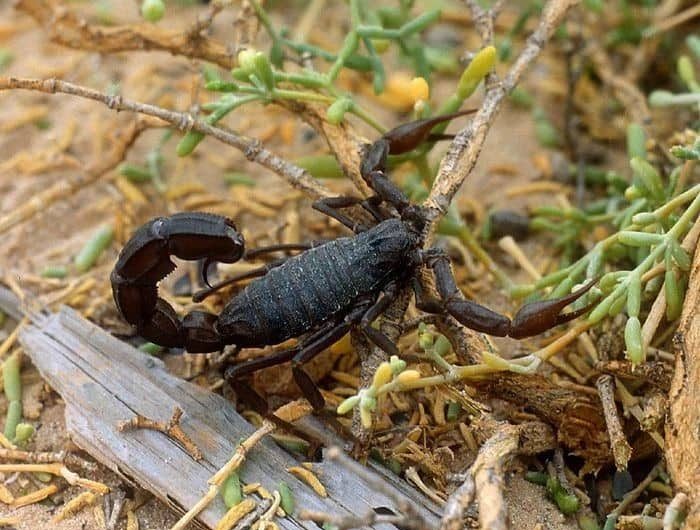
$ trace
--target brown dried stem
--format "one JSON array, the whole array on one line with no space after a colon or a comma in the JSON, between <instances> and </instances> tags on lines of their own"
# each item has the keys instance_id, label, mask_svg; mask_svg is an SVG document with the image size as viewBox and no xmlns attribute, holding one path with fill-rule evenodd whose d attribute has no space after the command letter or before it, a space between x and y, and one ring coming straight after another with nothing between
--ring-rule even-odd
<instances>
[{"instance_id":1,"label":"brown dried stem","mask_svg":"<svg viewBox=\"0 0 700 530\"><path fill-rule=\"evenodd\" d=\"M63 463L50 463L48 464L0 464L0 472L4 473L23 472L30 472L48 473L57 476L63 477L70 485L83 487L101 494L105 494L109 492L109 487L102 483L83 478L69 469Z\"/></svg>"},{"instance_id":2,"label":"brown dried stem","mask_svg":"<svg viewBox=\"0 0 700 530\"><path fill-rule=\"evenodd\" d=\"M0 90L23 89L49 93L63 93L97 101L116 111L130 111L158 118L173 125L180 130L187 131L193 130L214 138L243 152L248 159L269 169L281 176L293 186L313 198L318 198L332 195L329 191L306 171L283 159L264 148L259 140L246 137L219 126L212 125L201 119L195 117L189 113L173 111L156 106L135 101L116 96L110 96L86 87L55 79L37 79L6 77L0 77Z\"/></svg>"},{"instance_id":3,"label":"brown dried stem","mask_svg":"<svg viewBox=\"0 0 700 530\"><path fill-rule=\"evenodd\" d=\"M632 450L625 437L615 403L615 387L612 376L606 374L599 377L596 384L605 416L606 423L614 460L618 470L626 470L630 458Z\"/></svg>"},{"instance_id":4,"label":"brown dried stem","mask_svg":"<svg viewBox=\"0 0 700 530\"><path fill-rule=\"evenodd\" d=\"M29 15L45 28L53 42L73 49L96 51L102 53L112 53L128 51L144 51L159 50L186 57L209 61L227 69L235 67L237 51L205 35L204 31L210 26L214 16L222 9L221 3L213 2L208 13L189 28L183 31L171 30L148 23L116 26L104 26L88 24L86 20L63 6L49 0L16 0L15 8Z\"/></svg>"},{"instance_id":5,"label":"brown dried stem","mask_svg":"<svg viewBox=\"0 0 700 530\"><path fill-rule=\"evenodd\" d=\"M467 126L457 134L441 164L429 196L424 203L431 223L428 228L429 234L435 229L437 222L446 212L453 198L475 165L479 154L483 146L488 132L506 96L518 83L531 64L543 49L546 43L559 25L570 8L577 4L579 0L550 0L545 7L538 26L528 39L525 47L501 82L487 88L484 100L478 112Z\"/></svg>"},{"instance_id":6,"label":"brown dried stem","mask_svg":"<svg viewBox=\"0 0 700 530\"><path fill-rule=\"evenodd\" d=\"M170 437L180 443L191 456L197 461L201 460L203 456L200 450L194 442L184 431L179 423L183 413L182 409L176 407L173 412L172 417L166 422L152 420L139 414L127 421L120 422L118 426L119 432L138 429L147 429L159 431Z\"/></svg>"},{"instance_id":7,"label":"brown dried stem","mask_svg":"<svg viewBox=\"0 0 700 530\"><path fill-rule=\"evenodd\" d=\"M495 423L495 432L481 447L474 462L467 471L464 481L450 497L445 508L440 530L462 530L464 513L474 500L478 500L480 527L498 530L508 528L508 513L503 494L503 471L505 460L517 453L535 453L550 449L554 446L554 438L550 428L543 423L531 422L515 426L507 423ZM540 440L533 444L532 440Z\"/></svg>"},{"instance_id":8,"label":"brown dried stem","mask_svg":"<svg viewBox=\"0 0 700 530\"><path fill-rule=\"evenodd\" d=\"M587 41L586 50L597 72L604 84L608 85L625 108L628 115L632 121L644 125L650 123L651 119L650 111L646 101L646 97L637 87L634 83L620 75L613 66L608 55L602 46L593 37Z\"/></svg>"}]
</instances>

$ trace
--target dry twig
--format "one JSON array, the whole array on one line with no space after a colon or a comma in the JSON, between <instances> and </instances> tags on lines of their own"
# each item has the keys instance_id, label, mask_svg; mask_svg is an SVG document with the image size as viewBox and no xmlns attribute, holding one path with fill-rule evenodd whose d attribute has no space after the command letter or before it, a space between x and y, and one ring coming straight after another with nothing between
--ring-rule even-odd
<instances>
[{"instance_id":1,"label":"dry twig","mask_svg":"<svg viewBox=\"0 0 700 530\"><path fill-rule=\"evenodd\" d=\"M232 458L209 480L210 487L208 491L170 530L184 530L191 521L215 499L219 492L223 483L226 479L232 473L241 465L247 454L258 442L268 434L275 430L275 425L267 420L244 441L238 447Z\"/></svg>"},{"instance_id":2,"label":"dry twig","mask_svg":"<svg viewBox=\"0 0 700 530\"><path fill-rule=\"evenodd\" d=\"M508 512L503 496L503 472L504 462L517 452L534 453L549 449L553 446L554 440L551 430L544 423L530 422L516 426L505 423L495 423L495 432L481 447L474 462L467 471L463 482L448 499L442 520L440 530L462 530L465 511L475 499L479 501L479 518L481 527L498 530L508 528ZM523 443L524 440L537 441L536 443Z\"/></svg>"},{"instance_id":3,"label":"dry twig","mask_svg":"<svg viewBox=\"0 0 700 530\"><path fill-rule=\"evenodd\" d=\"M612 376L608 375L601 375L596 382L596 385L604 412L608 433L610 438L612 451L616 466L618 470L625 470L630 459L632 450L625 437L616 408L614 395L615 389Z\"/></svg>"},{"instance_id":4,"label":"dry twig","mask_svg":"<svg viewBox=\"0 0 700 530\"><path fill-rule=\"evenodd\" d=\"M601 45L594 39L588 39L586 47L586 51L596 69L597 73L605 84L609 86L625 108L632 121L645 125L649 123L651 119L650 111L644 94L638 89L636 85L627 79L620 75L612 64L608 55Z\"/></svg>"},{"instance_id":5,"label":"dry twig","mask_svg":"<svg viewBox=\"0 0 700 530\"><path fill-rule=\"evenodd\" d=\"M180 420L184 411L180 408L176 407L173 412L172 416L167 422L157 421L150 419L138 414L130 420L121 422L118 426L120 432L137 429L149 429L159 431L179 442L192 457L197 461L201 460L203 456L200 450L191 438L185 433L180 425Z\"/></svg>"},{"instance_id":6,"label":"dry twig","mask_svg":"<svg viewBox=\"0 0 700 530\"><path fill-rule=\"evenodd\" d=\"M222 9L218 2L213 2L208 13L189 28L184 31L171 30L148 23L117 26L99 26L88 24L86 20L66 8L48 0L16 0L15 8L31 16L41 25L48 30L50 38L55 43L75 49L97 51L101 53L112 53L128 51L141 51L160 50L190 58L202 59L217 64L223 68L230 69L236 65L237 50L229 48L224 44L204 35L204 30L210 26L214 16Z\"/></svg>"}]
</instances>

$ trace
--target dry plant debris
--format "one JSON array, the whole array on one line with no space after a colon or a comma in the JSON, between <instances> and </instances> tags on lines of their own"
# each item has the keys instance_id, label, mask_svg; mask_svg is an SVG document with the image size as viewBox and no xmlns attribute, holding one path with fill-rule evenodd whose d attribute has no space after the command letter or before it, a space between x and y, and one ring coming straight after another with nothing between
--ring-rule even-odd
<instances>
[{"instance_id":1,"label":"dry plant debris","mask_svg":"<svg viewBox=\"0 0 700 530\"><path fill-rule=\"evenodd\" d=\"M468 103L479 109L440 158L428 156L432 145L401 160L391 174L429 212L428 243L437 238L462 262L455 268L463 292L502 307L492 283L514 298L544 291L555 297L596 276L600 281L587 301L593 312L566 330L514 346L466 331L452 319L423 315L401 296L379 322L382 332L398 342L402 357L393 359L358 336L344 339L313 364L327 403L355 416L338 418L338 426L351 432L357 455L379 461L445 507L441 529L462 528L466 517L484 528L506 528L510 522L504 491L509 467L529 466L562 513L576 505L576 524L583 528L689 527L699 525L698 447L692 434L698 389L698 251L700 192L698 181L698 8L670 0L640 3L621 0L621 10L602 2L447 2L440 12L427 0L374 6L364 0L341 3L314 1L301 10L252 0L167 9L158 25L140 18L139 13L105 13L79 2L16 0L11 24L0 24L0 171L17 179L2 185L0 278L30 312L68 304L112 332L129 336L129 330L116 317L107 283L112 259L136 226L156 213L203 209L236 218L250 243L265 245L335 237L338 227L308 216L308 199L368 190L358 171L364 142L400 120L391 109L421 116L456 110L483 85ZM108 527L115 527L128 501L116 495L111 511L96 507L109 486L70 471L85 462L59 447L34 448L34 422L48 396L15 342L21 326L0 316L0 348L9 424L1 440L2 502L18 507L49 498L64 501L54 520L68 523L76 512L94 504ZM525 231L550 233L555 252L542 252L542 242L506 237L493 246L465 221L466 217L488 233L492 206L528 211ZM385 522L424 529L403 499L395 499L399 513L368 513L352 518L300 510L300 515L340 529ZM219 367L232 360L225 354L169 357L176 371L215 391L225 388ZM232 507L220 528L253 523L272 528L282 495L274 491L266 503L246 499ZM252 386L274 403L297 395L287 369L275 367L253 377ZM195 266L160 291L179 313L188 312L199 280ZM159 429L178 439L197 458L198 450L180 427L177 414L167 423L136 416L128 425ZM523 121L532 114L518 157L506 162L514 134L499 128L499 112L514 123ZM206 497L174 528L180 528L219 493L224 478L217 474ZM312 445L302 437L275 432L277 442L304 453ZM324 478L299 465L291 469L322 494ZM7 57L29 33L36 58ZM544 178L489 185L489 180L533 174L529 162ZM265 261L219 267L220 276L240 274ZM345 28L320 32L312 22L321 17L333 29L341 16L348 20ZM84 245L103 224L110 233L94 249ZM295 404L283 420L293 424L310 411ZM91 78L83 72L87 61L99 61L104 71ZM226 297L211 297L202 306L218 313ZM138 510L126 508L129 529L138 527ZM272 353L276 348L242 352L241 360ZM45 139L22 142L37 135L32 127L52 129ZM586 489L581 476L598 471L594 486ZM60 114L58 99L79 110ZM481 201L457 195L465 185ZM242 461L245 451L226 468L228 476ZM89 489L64 494L65 483ZM262 419L260 438L275 428ZM40 473L63 477L43 484ZM72 261L82 247L90 258ZM93 112L95 100L110 110ZM276 174L258 176L257 165ZM184 133L176 149L170 137ZM296 190L280 189L278 177ZM4 523L22 524L12 513ZM363 469L343 460L360 477ZM70 214L69 230L58 221ZM659 108L682 109L672 116ZM536 455L556 450L552 459ZM201 140L212 135L220 145Z\"/></svg>"}]
</instances>

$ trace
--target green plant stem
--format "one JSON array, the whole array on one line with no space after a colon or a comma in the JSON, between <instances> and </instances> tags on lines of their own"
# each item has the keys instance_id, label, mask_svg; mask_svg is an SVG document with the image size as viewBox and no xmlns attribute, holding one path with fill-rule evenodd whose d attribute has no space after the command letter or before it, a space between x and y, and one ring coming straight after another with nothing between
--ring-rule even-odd
<instances>
[{"instance_id":1,"label":"green plant stem","mask_svg":"<svg viewBox=\"0 0 700 530\"><path fill-rule=\"evenodd\" d=\"M276 88L270 93L271 99L290 100L302 100L330 104L334 102L336 98L313 92L305 92L287 89L280 89Z\"/></svg>"},{"instance_id":2,"label":"green plant stem","mask_svg":"<svg viewBox=\"0 0 700 530\"><path fill-rule=\"evenodd\" d=\"M700 194L700 184L697 184L684 192L671 199L662 206L652 212L656 216L660 218L668 216L671 212L681 205L692 200Z\"/></svg>"}]
</instances>

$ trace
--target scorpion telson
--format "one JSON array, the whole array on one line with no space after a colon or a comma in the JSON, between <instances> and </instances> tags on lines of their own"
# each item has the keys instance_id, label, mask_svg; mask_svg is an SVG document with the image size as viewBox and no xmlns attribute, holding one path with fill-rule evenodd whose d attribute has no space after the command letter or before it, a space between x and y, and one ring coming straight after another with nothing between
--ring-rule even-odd
<instances>
[{"instance_id":1,"label":"scorpion telson","mask_svg":"<svg viewBox=\"0 0 700 530\"><path fill-rule=\"evenodd\" d=\"M563 308L583 295L594 281L565 297L523 305L513 320L464 298L455 281L448 256L437 248L423 249L422 232L427 219L420 207L410 203L406 195L386 176L388 154L402 154L418 147L422 142L442 139L450 135L430 135L430 131L437 124L474 111L468 110L404 124L390 131L368 147L361 161L360 173L375 194L366 199L346 196L320 199L312 207L342 223L356 234L317 245L280 245L244 252L244 240L231 220L215 215L195 212L157 218L140 227L121 252L111 277L114 297L121 314L146 339L167 347L183 347L190 352L218 351L230 343L238 348L271 346L292 338L299 338L297 346L226 368L224 378L235 386L241 377L265 367L291 361L294 379L315 409L324 408L323 396L302 365L355 327L388 354L399 354L396 344L372 325L406 286L414 288L417 308L430 313L447 313L471 329L494 335L520 338L534 335L582 315L589 307L563 314ZM225 281L206 291L205 295L225 285L256 278L236 293L219 316L201 311L193 311L181 318L157 293L157 283L176 268L170 257L232 263L243 257L290 249L302 251L295 256L284 258ZM422 264L433 270L439 298L427 297L416 272ZM354 206L362 207L374 220L372 225L359 224L340 210Z\"/></svg>"}]
</instances>

